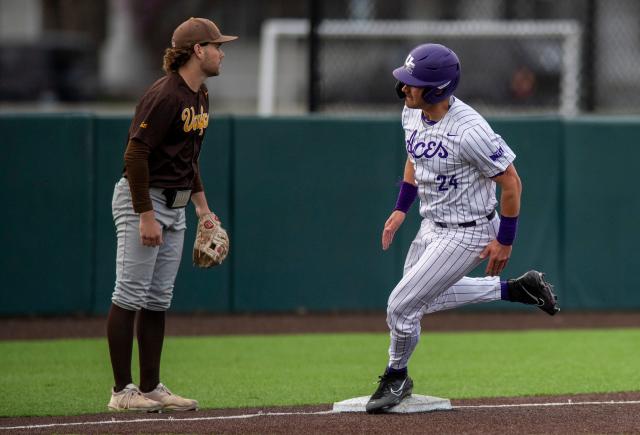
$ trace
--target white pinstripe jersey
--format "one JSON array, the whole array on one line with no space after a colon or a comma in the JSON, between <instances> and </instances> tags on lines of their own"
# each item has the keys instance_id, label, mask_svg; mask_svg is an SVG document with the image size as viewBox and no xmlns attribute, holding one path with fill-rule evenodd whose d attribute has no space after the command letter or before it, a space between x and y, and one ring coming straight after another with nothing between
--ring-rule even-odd
<instances>
[{"instance_id":1,"label":"white pinstripe jersey","mask_svg":"<svg viewBox=\"0 0 640 435\"><path fill-rule=\"evenodd\" d=\"M472 108L457 98L452 97L450 107L444 118L430 126L422 117L422 109L410 109L405 106L402 113L402 123L405 133L405 143L408 155L414 166L420 204L420 213L422 217L434 221L455 224L478 220L488 215L497 206L496 193L496 183L490 178L503 172L515 158L515 154L500 136L493 131L485 119Z\"/></svg>"}]
</instances>

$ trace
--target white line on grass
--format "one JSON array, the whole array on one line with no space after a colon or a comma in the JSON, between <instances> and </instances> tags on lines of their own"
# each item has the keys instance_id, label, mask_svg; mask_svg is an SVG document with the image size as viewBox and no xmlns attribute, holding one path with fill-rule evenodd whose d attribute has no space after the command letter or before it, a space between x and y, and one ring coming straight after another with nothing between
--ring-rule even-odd
<instances>
[{"instance_id":1,"label":"white line on grass","mask_svg":"<svg viewBox=\"0 0 640 435\"><path fill-rule=\"evenodd\" d=\"M184 422L222 420L231 419L246 419L267 416L317 415L330 414L334 414L333 410L328 411L306 412L261 412L253 414L246 414L223 416L197 417L177 418L173 417L163 418L146 418L117 420L113 418L106 420L78 422L45 424L37 425L13 426L0 427L0 430L47 429L45 428L93 425L101 425L135 423L170 422ZM501 408L534 407L571 406L582 405L615 405L640 404L640 400L636 401L595 401L575 402L571 401L565 402L536 403L514 404L476 405L460 405L453 407L453 409L486 408Z\"/></svg>"}]
</instances>

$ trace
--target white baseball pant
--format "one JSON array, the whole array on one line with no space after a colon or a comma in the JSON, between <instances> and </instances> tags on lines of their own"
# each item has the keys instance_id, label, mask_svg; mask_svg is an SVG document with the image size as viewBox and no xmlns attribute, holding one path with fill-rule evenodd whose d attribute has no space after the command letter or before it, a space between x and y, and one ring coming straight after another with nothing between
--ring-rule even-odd
<instances>
[{"instance_id":1,"label":"white baseball pant","mask_svg":"<svg viewBox=\"0 0 640 435\"><path fill-rule=\"evenodd\" d=\"M464 276L483 261L478 257L483 250L496 236L499 227L500 219L497 215L490 221L481 221L474 227L441 228L431 221L423 218L420 229L411 245L406 258L403 277L389 296L387 312L387 322L390 329L389 366L395 369L405 368L418 342L421 330L420 321L424 314L450 309L468 304L500 300L501 296L500 277L471 278Z\"/></svg>"}]
</instances>

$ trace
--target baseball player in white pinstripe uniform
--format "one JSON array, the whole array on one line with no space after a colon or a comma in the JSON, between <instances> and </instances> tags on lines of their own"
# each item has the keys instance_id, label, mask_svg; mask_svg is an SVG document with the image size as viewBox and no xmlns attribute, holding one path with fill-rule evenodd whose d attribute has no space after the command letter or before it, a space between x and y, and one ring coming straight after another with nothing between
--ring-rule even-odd
<instances>
[{"instance_id":1,"label":"baseball player in white pinstripe uniform","mask_svg":"<svg viewBox=\"0 0 640 435\"><path fill-rule=\"evenodd\" d=\"M501 281L499 275L507 264L515 237L520 206L521 182L514 166L515 154L500 136L494 132L484 118L468 105L452 95L460 80L460 62L453 51L439 44L424 44L413 49L407 57L404 65L392 72L397 81L396 91L405 102L402 118L407 156L403 179L395 209L385 224L382 236L382 248L387 250L416 196L420 198L420 214L423 219L418 233L411 245L405 262L403 277L391 293L388 301L387 322L391 332L388 366L366 407L368 413L383 412L395 406L412 393L413 383L407 372L409 359L420 338L420 321L423 315L468 304L502 299L538 306L552 316L559 310L551 287L540 272L530 271L515 280ZM464 276L487 258L486 278L472 278ZM497 213L496 184L501 186L500 209Z\"/></svg>"}]
</instances>

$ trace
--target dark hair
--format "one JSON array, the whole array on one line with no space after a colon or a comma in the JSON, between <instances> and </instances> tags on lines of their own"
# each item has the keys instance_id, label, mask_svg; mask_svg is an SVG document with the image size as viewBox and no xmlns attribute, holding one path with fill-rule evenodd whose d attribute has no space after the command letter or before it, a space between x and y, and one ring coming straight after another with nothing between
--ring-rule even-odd
<instances>
[{"instance_id":1,"label":"dark hair","mask_svg":"<svg viewBox=\"0 0 640 435\"><path fill-rule=\"evenodd\" d=\"M180 67L187 63L193 53L193 47L181 48L176 48L170 47L165 50L163 61L163 70L168 74L171 72L177 72Z\"/></svg>"}]
</instances>

